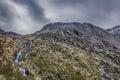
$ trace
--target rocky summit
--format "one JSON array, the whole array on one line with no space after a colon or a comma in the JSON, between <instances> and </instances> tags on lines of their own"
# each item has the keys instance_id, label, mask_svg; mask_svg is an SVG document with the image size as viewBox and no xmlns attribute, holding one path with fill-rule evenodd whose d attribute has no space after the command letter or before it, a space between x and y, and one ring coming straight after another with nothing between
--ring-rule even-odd
<instances>
[{"instance_id":1,"label":"rocky summit","mask_svg":"<svg viewBox=\"0 0 120 80\"><path fill-rule=\"evenodd\" d=\"M90 23L81 23L75 22L69 23L57 22L55 23L51 23L46 25L40 30L28 35L13 35L15 34L8 35L2 30L0 30L0 64L1 62L0 71L0 80L120 80L120 46L119 27L112 28L106 30L94 25ZM115 34L111 33L112 29L113 30Z\"/></svg>"}]
</instances>

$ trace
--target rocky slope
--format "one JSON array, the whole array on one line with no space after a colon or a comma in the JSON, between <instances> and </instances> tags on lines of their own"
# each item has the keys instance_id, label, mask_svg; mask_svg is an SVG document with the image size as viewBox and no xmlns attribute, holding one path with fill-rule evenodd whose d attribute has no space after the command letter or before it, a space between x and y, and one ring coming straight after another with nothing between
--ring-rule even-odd
<instances>
[{"instance_id":1,"label":"rocky slope","mask_svg":"<svg viewBox=\"0 0 120 80\"><path fill-rule=\"evenodd\" d=\"M16 39L12 38L6 40L11 40L9 41L13 43L4 42L9 44L5 45L5 46L15 50L10 50L13 52L10 52L9 56L13 56L10 58L8 58L13 66L9 69L12 71L6 71L8 73L2 72L4 73L0 73L0 79L5 80L3 79L10 80L120 80L120 61L119 56L120 58L120 53L119 38L117 38L110 33L108 31L98 27L89 23L79 23L75 22L71 23L65 23L59 22L57 23L52 23L48 24L41 29L41 30L34 33L34 34L17 37ZM21 53L19 58L20 66L15 63L13 58L14 57L18 54L19 50L23 49L24 47L24 49ZM25 69L24 74L25 72L26 76L22 75L21 69ZM1 50L4 49L2 45L0 52L2 53L8 50L6 48L5 51ZM10 44L17 47L6 46ZM13 75L7 76L12 72ZM4 59L0 57L2 62ZM1 71L3 67L0 67ZM4 53L4 57L5 55L7 53ZM4 69L8 69L8 67ZM2 37L5 38L7 37Z\"/></svg>"},{"instance_id":2,"label":"rocky slope","mask_svg":"<svg viewBox=\"0 0 120 80\"><path fill-rule=\"evenodd\" d=\"M114 27L113 28L107 29L105 30L116 38L116 40L120 41L120 25Z\"/></svg>"},{"instance_id":3,"label":"rocky slope","mask_svg":"<svg viewBox=\"0 0 120 80\"><path fill-rule=\"evenodd\" d=\"M49 38L45 39L39 38L37 37L31 41L34 43L30 49L25 51L24 54L21 59L22 61L22 65L24 65L24 67L28 69L29 73L28 75L33 75L35 80L74 80L95 80L99 79L100 80L104 80L108 79L111 80L116 79L114 80L119 80L119 75L120 71L119 70L120 68L119 63L119 59L120 55L110 51L106 52L102 52L102 50L95 49L97 50L95 51L87 51L79 47L69 44L65 42L54 41ZM106 72L104 72L98 69L101 69L105 71ZM91 48L90 46L89 48ZM107 75L109 76L106 76Z\"/></svg>"},{"instance_id":4,"label":"rocky slope","mask_svg":"<svg viewBox=\"0 0 120 80\"><path fill-rule=\"evenodd\" d=\"M44 55L48 58L44 59L47 60L48 65L52 66L51 63L52 61L54 64L55 60L57 64L56 63L53 67L57 68L56 72L55 74L48 71L45 72L48 73L48 76L44 74L44 76L41 76L44 71L44 70L41 70L42 66L40 62L39 64L39 61L43 61L41 59L42 56L39 57L37 54L33 54L37 56L32 57L30 56L27 57L34 58L33 61L29 62L35 66L38 72L40 68L40 70L41 74L37 73L38 77L44 80L44 79L48 80L50 75L52 79L59 79L56 75L56 73L59 73L60 73L58 67L56 67L60 64L58 60L63 60L61 63L65 64L61 67L65 67L66 71L63 71L64 75L70 76L68 77L61 75L63 74L59 74L60 76L61 77L65 77L62 79L67 80L73 80L74 78L78 78L75 80L91 80L100 79L102 80L107 79L111 80L116 79L114 80L119 80L120 76L119 77L120 69L120 58L119 60L120 54L120 46L118 45L119 43L114 36L110 34L105 30L95 26L89 23L82 23L84 24L78 23L62 23L58 22L60 23L52 23L47 25L41 30L34 33L35 36L36 34L36 38L34 39L33 40L34 46L34 50L31 50L30 53L32 56L32 53L37 53L40 55ZM69 69L64 66L66 64L64 60L71 64L72 68L73 69ZM75 66L78 70L77 71L79 72L79 76L77 76L74 68ZM80 64L86 65L90 68L88 69L84 66L84 67ZM75 56L77 56L78 60L79 61L75 61ZM69 75L69 72L72 75L76 75L76 77L72 76ZM37 60L35 64L34 63L34 59ZM46 65L46 70L49 69ZM102 71L103 75L102 73L103 76L100 75ZM96 74L97 75L93 76L95 72ZM49 59L49 57L52 57L52 59ZM29 68L31 66L27 66L29 70ZM81 63L79 63L77 62L81 61ZM70 72L69 70L74 70ZM90 72L89 73L90 70L94 70ZM78 67L77 63L78 64L80 65ZM70 47L66 49L66 47ZM29 61L31 60L26 59ZM80 60L83 59L83 61ZM44 65L43 63L44 67L46 64ZM68 71L68 73L65 72ZM58 55L57 57L55 56ZM81 68L83 67L84 69ZM65 56L65 60L64 58ZM109 68L108 66L109 64Z\"/></svg>"},{"instance_id":5,"label":"rocky slope","mask_svg":"<svg viewBox=\"0 0 120 80\"><path fill-rule=\"evenodd\" d=\"M110 50L120 53L120 48L119 50L120 41L119 43L118 38L115 37L109 33L107 33L109 32L105 30L89 23L82 23L84 24L73 22L75 23L53 23L49 24L44 27L43 28L43 29L34 33L36 35L41 35L43 37L48 38L48 37L54 40L54 39L61 42L64 41L64 42L72 44L76 46L87 48L88 46L93 47L93 45L99 46L100 45L101 45L103 49L105 45L109 50ZM79 40L78 39L83 41L81 42L76 41Z\"/></svg>"},{"instance_id":6,"label":"rocky slope","mask_svg":"<svg viewBox=\"0 0 120 80\"><path fill-rule=\"evenodd\" d=\"M117 26L116 26L112 28L105 30L107 31L111 34L117 35L118 34L119 36L120 32L120 25L119 25Z\"/></svg>"}]
</instances>

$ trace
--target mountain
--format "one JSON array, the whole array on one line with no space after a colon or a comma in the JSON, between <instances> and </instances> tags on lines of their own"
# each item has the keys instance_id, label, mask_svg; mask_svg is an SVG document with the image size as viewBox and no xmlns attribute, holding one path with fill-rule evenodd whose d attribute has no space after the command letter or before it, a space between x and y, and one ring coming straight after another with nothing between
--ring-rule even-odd
<instances>
[{"instance_id":1,"label":"mountain","mask_svg":"<svg viewBox=\"0 0 120 80\"><path fill-rule=\"evenodd\" d=\"M51 23L46 25L40 30L32 34L28 35L21 35L20 37L16 37L16 39L3 35L0 37L2 42L0 43L2 43L0 47L0 59L3 66L1 67L0 65L0 79L5 80L119 80L120 78L120 48L119 44L120 44L119 40L120 38L117 38L107 30L105 30L101 28L90 23L80 23L76 22L68 23L58 22L56 23Z\"/></svg>"},{"instance_id":2,"label":"mountain","mask_svg":"<svg viewBox=\"0 0 120 80\"><path fill-rule=\"evenodd\" d=\"M114 27L113 28L107 29L106 30L107 32L114 36L116 40L120 42L120 25Z\"/></svg>"},{"instance_id":3,"label":"mountain","mask_svg":"<svg viewBox=\"0 0 120 80\"><path fill-rule=\"evenodd\" d=\"M116 26L112 28L105 30L107 31L111 34L118 35L120 35L120 25L119 25L117 26Z\"/></svg>"},{"instance_id":4,"label":"mountain","mask_svg":"<svg viewBox=\"0 0 120 80\"><path fill-rule=\"evenodd\" d=\"M109 36L109 34L104 30L100 28L89 23L83 23L83 24L75 22L71 23L66 23L59 22L55 23L52 23L48 24L45 26L39 31L35 32L35 34L41 34L42 33L53 32L51 33L65 30L77 31L86 35L90 35L102 37L105 35L105 36Z\"/></svg>"},{"instance_id":5,"label":"mountain","mask_svg":"<svg viewBox=\"0 0 120 80\"><path fill-rule=\"evenodd\" d=\"M71 23L65 23L59 22L57 23L52 23L48 24L41 29L41 30L34 33L34 34L36 37L32 39L32 40L34 44L32 48L34 48L35 49L28 52L32 54L30 55L33 55L32 53L37 53L33 56L35 57L32 57L29 55L30 58L34 58L35 60L36 61L29 60L31 59L26 59L26 61L29 61L34 63L33 67L34 66L38 67L37 68L33 70L32 74L42 75L44 72L45 69L46 74L47 73L47 69L49 71L46 75L47 77L39 77L39 78L48 80L48 77L47 75L51 75L51 77L49 76L51 79L60 79L67 80L65 79L71 80L69 79L76 80L80 80L78 79L86 80L90 80L101 79L106 80L104 79L113 80L119 80L119 75L120 71L118 70L120 67L120 58L119 60L120 54L120 49L119 42L116 38L107 31L92 24L88 23L79 23L75 22ZM63 65L59 68L63 69L63 71L59 71L59 69L57 69L60 64ZM58 70L56 71L52 70L52 68L50 68L51 65L53 67ZM67 65L68 63L71 68L71 69L68 67L64 65ZM46 64L43 64L41 63L45 61L47 61ZM40 73L35 73L34 70L36 71L40 71ZM30 66L27 70L31 70ZM78 77L76 73L80 73ZM93 77L94 73L96 73L95 77ZM42 68L41 66L46 66L46 67ZM70 74L74 75L73 76L72 75L70 79ZM101 73L104 76L100 76ZM68 75L67 76L63 76L64 73L64 75ZM47 66L46 65L49 65L49 68ZM73 70L72 72L69 70ZM59 78L56 76L60 76ZM38 53L39 55L39 56L37 55ZM89 67L89 69L86 68ZM88 71L92 70L91 71L91 72ZM61 73L63 73L62 74L58 74ZM40 58L40 63L39 61ZM117 73L116 71L117 68ZM54 72L56 73L51 73ZM77 57L77 61L76 59ZM67 60L67 64L66 62ZM76 70L77 68L77 72ZM91 74L91 78L90 76Z\"/></svg>"},{"instance_id":6,"label":"mountain","mask_svg":"<svg viewBox=\"0 0 120 80\"><path fill-rule=\"evenodd\" d=\"M4 34L4 30L0 29L0 34Z\"/></svg>"},{"instance_id":7,"label":"mountain","mask_svg":"<svg viewBox=\"0 0 120 80\"><path fill-rule=\"evenodd\" d=\"M36 35L38 35L46 33L59 33L64 36L64 32L71 34L70 33L73 35L74 34L78 36L82 36L80 35L87 36L97 38L102 39L100 40L104 39L105 41L105 39L115 42L117 41L114 41L114 37L110 34L109 35L108 31L105 30L92 24L88 23L83 23L83 24L75 22L71 23L66 23L58 22L56 23L52 23L48 24L41 29L41 30L34 33ZM108 39L109 38L111 39Z\"/></svg>"},{"instance_id":8,"label":"mountain","mask_svg":"<svg viewBox=\"0 0 120 80\"><path fill-rule=\"evenodd\" d=\"M9 36L14 37L20 36L20 34L13 32L8 32L1 29L0 30L0 35L5 35Z\"/></svg>"},{"instance_id":9,"label":"mountain","mask_svg":"<svg viewBox=\"0 0 120 80\"><path fill-rule=\"evenodd\" d=\"M81 45L85 47L83 48L87 48L90 45L91 48L93 46L89 44L93 44L93 42L96 46L101 45L103 46L103 44L109 48L109 49L120 53L119 45L120 43L116 38L105 30L101 28L96 26L89 23L83 23L83 24L75 22L71 23L65 23L59 22L57 23L52 23L48 24L41 29L41 30L34 33L36 35L40 35L47 38L51 38L53 39L54 36L55 40L61 41L60 42L64 40L65 41L68 43L76 45L80 47L81 47ZM85 44L77 42L78 41L74 39L79 38L85 43ZM53 36L51 37L50 37L50 33Z\"/></svg>"}]
</instances>

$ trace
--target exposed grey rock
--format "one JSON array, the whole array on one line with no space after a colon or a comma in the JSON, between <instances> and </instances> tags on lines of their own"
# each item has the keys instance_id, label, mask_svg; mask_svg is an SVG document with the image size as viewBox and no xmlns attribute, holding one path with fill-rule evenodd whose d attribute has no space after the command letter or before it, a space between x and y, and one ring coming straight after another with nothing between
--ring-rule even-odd
<instances>
[{"instance_id":1,"label":"exposed grey rock","mask_svg":"<svg viewBox=\"0 0 120 80\"><path fill-rule=\"evenodd\" d=\"M113 80L111 76L107 73L105 72L103 68L99 67L98 70L99 70L101 75L105 77L105 78L109 80Z\"/></svg>"},{"instance_id":2,"label":"exposed grey rock","mask_svg":"<svg viewBox=\"0 0 120 80\"><path fill-rule=\"evenodd\" d=\"M120 34L120 25L114 27L113 28L107 29L105 30L107 31L111 34L115 34L113 35L117 34L115 35Z\"/></svg>"},{"instance_id":3,"label":"exposed grey rock","mask_svg":"<svg viewBox=\"0 0 120 80\"><path fill-rule=\"evenodd\" d=\"M94 52L101 53L103 52L103 49L100 49L96 47L94 47Z\"/></svg>"},{"instance_id":4,"label":"exposed grey rock","mask_svg":"<svg viewBox=\"0 0 120 80\"><path fill-rule=\"evenodd\" d=\"M120 46L119 47L120 43L120 37L118 38L115 37L106 30L103 29L92 24L88 23L77 23L79 22L67 23L58 22L56 23L52 23L48 24L41 29L41 30L34 33L35 35L39 35L43 36L43 34L46 34L55 33L55 35L53 39L51 36L51 38L46 37L46 39L52 39L52 40L54 39L55 41L62 42L73 45L77 47L79 47L85 50L90 51L88 50L93 50L94 52L101 53L106 51L109 50L119 53L120 53L120 48L119 50ZM95 48L93 47L98 47L99 45L99 48ZM81 43L80 41L81 39Z\"/></svg>"},{"instance_id":5,"label":"exposed grey rock","mask_svg":"<svg viewBox=\"0 0 120 80\"><path fill-rule=\"evenodd\" d=\"M28 42L28 47L31 47L33 43L31 40Z\"/></svg>"},{"instance_id":6,"label":"exposed grey rock","mask_svg":"<svg viewBox=\"0 0 120 80\"><path fill-rule=\"evenodd\" d=\"M113 35L113 36L116 40L120 42L120 25L119 25L117 26L116 26L112 28L106 29L106 31L112 35Z\"/></svg>"},{"instance_id":7,"label":"exposed grey rock","mask_svg":"<svg viewBox=\"0 0 120 80\"><path fill-rule=\"evenodd\" d=\"M55 23L52 23L48 24L41 29L41 30L34 33L34 34L38 34L50 32L56 33L55 32L66 30L68 33L71 33L71 31L75 33L77 35L81 35L78 33L82 33L88 35L92 35L101 37L105 36L109 36L109 32L108 34L107 31L103 29L93 25L89 23L83 23L83 24L76 22L70 23L66 23L59 22Z\"/></svg>"},{"instance_id":8,"label":"exposed grey rock","mask_svg":"<svg viewBox=\"0 0 120 80\"><path fill-rule=\"evenodd\" d=\"M0 54L4 53L3 52L2 48L1 50L0 48Z\"/></svg>"}]
</instances>

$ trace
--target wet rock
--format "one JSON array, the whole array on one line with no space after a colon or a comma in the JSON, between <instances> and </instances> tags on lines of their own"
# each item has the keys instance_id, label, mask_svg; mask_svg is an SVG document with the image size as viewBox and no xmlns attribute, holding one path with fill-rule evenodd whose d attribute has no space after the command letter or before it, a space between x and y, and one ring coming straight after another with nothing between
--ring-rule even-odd
<instances>
[{"instance_id":1,"label":"wet rock","mask_svg":"<svg viewBox=\"0 0 120 80\"><path fill-rule=\"evenodd\" d=\"M109 74L105 72L103 68L101 67L99 67L98 70L99 70L101 75L105 77L105 78L109 80L113 80Z\"/></svg>"},{"instance_id":2,"label":"wet rock","mask_svg":"<svg viewBox=\"0 0 120 80\"><path fill-rule=\"evenodd\" d=\"M94 47L94 52L101 53L103 52L103 49L100 49L96 47Z\"/></svg>"},{"instance_id":3,"label":"wet rock","mask_svg":"<svg viewBox=\"0 0 120 80\"><path fill-rule=\"evenodd\" d=\"M0 54L3 54L3 50L1 48L0 50Z\"/></svg>"},{"instance_id":4,"label":"wet rock","mask_svg":"<svg viewBox=\"0 0 120 80\"><path fill-rule=\"evenodd\" d=\"M82 49L86 48L84 47L86 46L82 44L78 44L78 48L79 47Z\"/></svg>"},{"instance_id":5,"label":"wet rock","mask_svg":"<svg viewBox=\"0 0 120 80\"><path fill-rule=\"evenodd\" d=\"M91 51L89 50L91 49L86 47L85 50L87 51Z\"/></svg>"},{"instance_id":6,"label":"wet rock","mask_svg":"<svg viewBox=\"0 0 120 80\"><path fill-rule=\"evenodd\" d=\"M31 40L28 42L28 46L31 47L33 43Z\"/></svg>"},{"instance_id":7,"label":"wet rock","mask_svg":"<svg viewBox=\"0 0 120 80\"><path fill-rule=\"evenodd\" d=\"M21 65L20 61L19 60L19 59L22 54L22 51L25 49L23 49L19 51L16 56L15 61L16 64Z\"/></svg>"},{"instance_id":8,"label":"wet rock","mask_svg":"<svg viewBox=\"0 0 120 80\"><path fill-rule=\"evenodd\" d=\"M59 35L64 36L65 36L65 34L62 30L61 32L60 30Z\"/></svg>"},{"instance_id":9,"label":"wet rock","mask_svg":"<svg viewBox=\"0 0 120 80\"><path fill-rule=\"evenodd\" d=\"M23 72L23 76L27 76L28 74L28 70L27 69L23 69L22 74Z\"/></svg>"}]
</instances>

